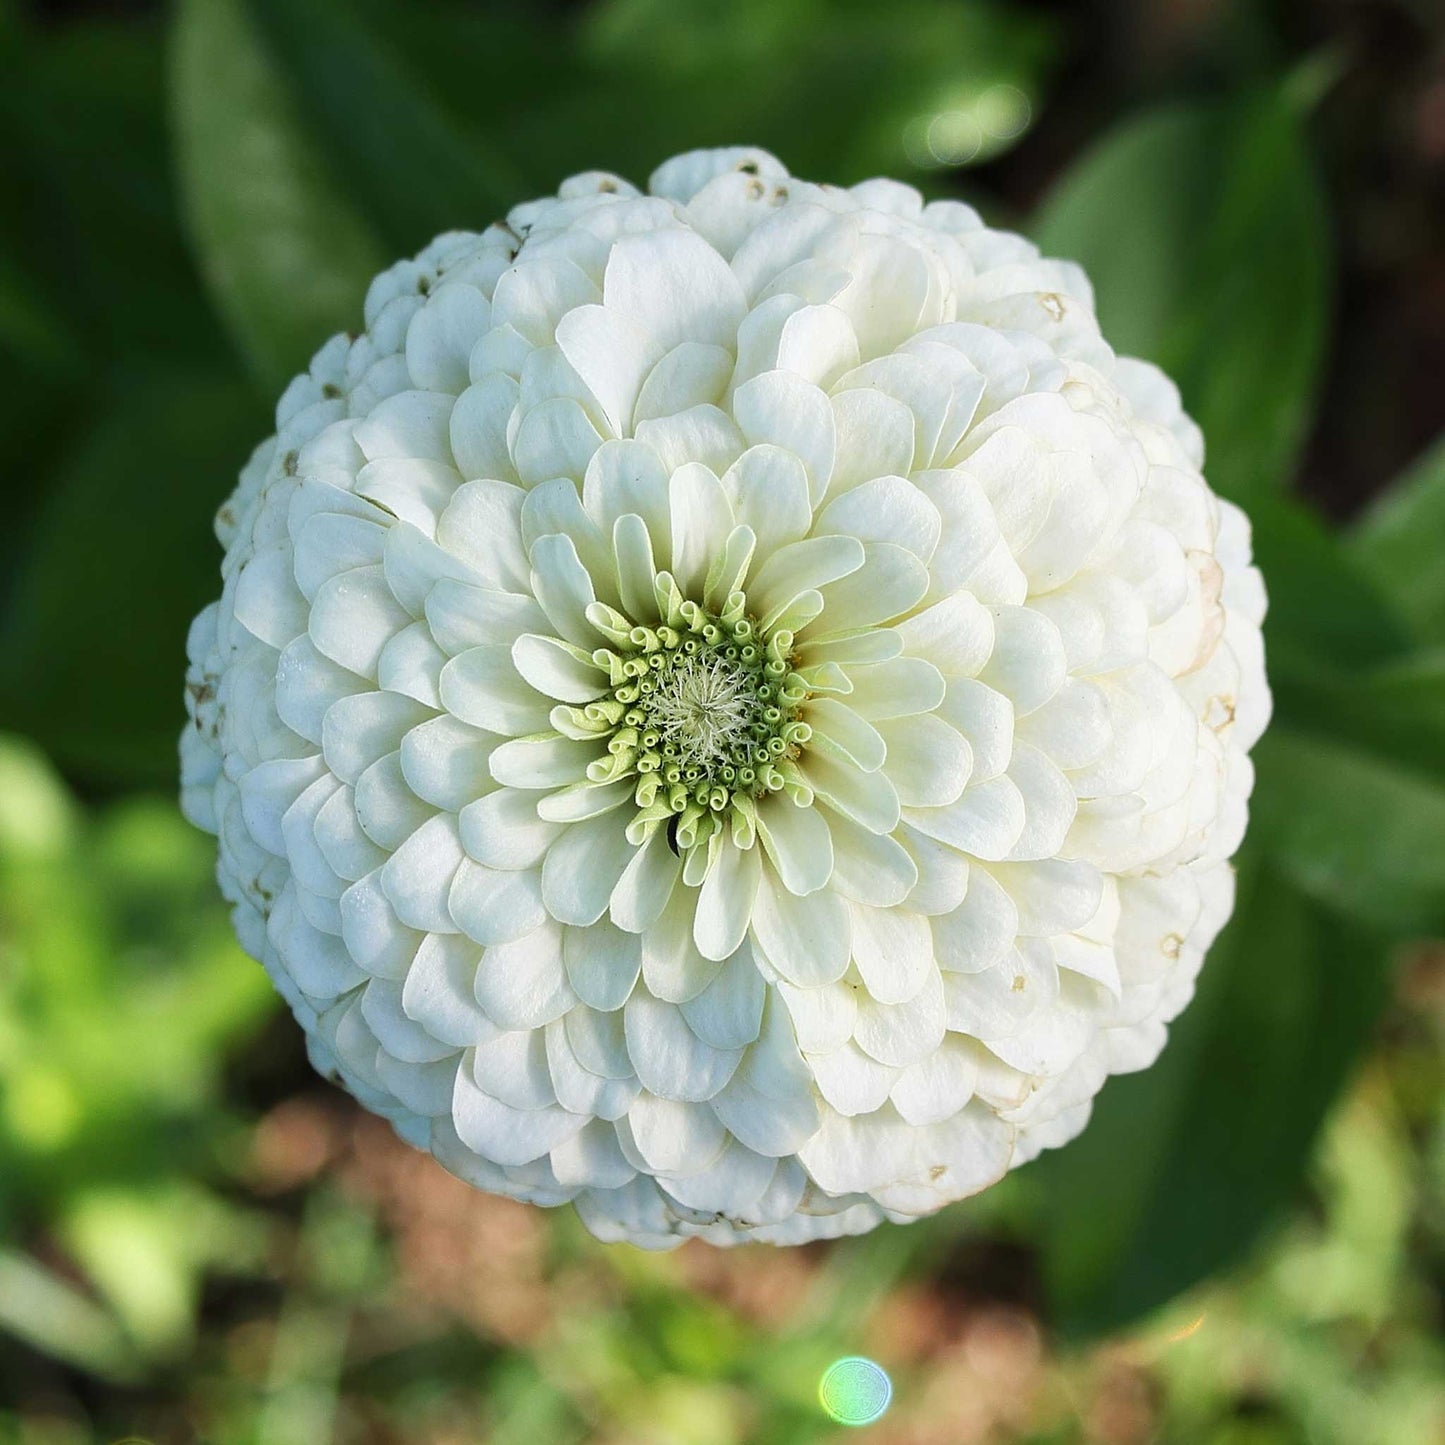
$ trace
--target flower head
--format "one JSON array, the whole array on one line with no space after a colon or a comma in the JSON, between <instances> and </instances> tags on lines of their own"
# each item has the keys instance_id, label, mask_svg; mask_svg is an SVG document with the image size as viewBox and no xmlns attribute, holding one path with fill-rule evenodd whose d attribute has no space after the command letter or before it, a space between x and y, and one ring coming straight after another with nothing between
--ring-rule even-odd
<instances>
[{"instance_id":1,"label":"flower head","mask_svg":"<svg viewBox=\"0 0 1445 1445\"><path fill-rule=\"evenodd\" d=\"M548 1205L572 1200L595 1233L661 1247L681 1239L803 1241L927 1214L1079 1131L1107 1074L1150 1064L1231 904L1230 857L1243 831L1252 745L1269 713L1259 634L1264 599L1242 515L1205 486L1200 439L1161 372L1114 355L1099 333L1085 276L971 212L883 180L845 190L795 181L765 152L741 149L677 156L640 192L613 175L583 174L479 235L451 233L375 280L361 337L334 337L280 399L276 435L257 450L220 517L224 591L194 624L183 762L187 813L220 836L220 876L241 938L289 1001L320 1068L477 1186Z\"/></svg>"}]
</instances>

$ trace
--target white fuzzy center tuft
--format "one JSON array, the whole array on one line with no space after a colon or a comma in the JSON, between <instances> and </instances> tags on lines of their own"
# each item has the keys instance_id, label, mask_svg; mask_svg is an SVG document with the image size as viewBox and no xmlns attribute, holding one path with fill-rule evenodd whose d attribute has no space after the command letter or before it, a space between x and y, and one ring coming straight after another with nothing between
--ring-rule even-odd
<instances>
[{"instance_id":1,"label":"white fuzzy center tuft","mask_svg":"<svg viewBox=\"0 0 1445 1445\"><path fill-rule=\"evenodd\" d=\"M648 703L649 719L666 741L672 743L684 764L706 769L741 752L751 736L751 727L758 704L753 676L714 651L703 651L678 661L663 677Z\"/></svg>"}]
</instances>

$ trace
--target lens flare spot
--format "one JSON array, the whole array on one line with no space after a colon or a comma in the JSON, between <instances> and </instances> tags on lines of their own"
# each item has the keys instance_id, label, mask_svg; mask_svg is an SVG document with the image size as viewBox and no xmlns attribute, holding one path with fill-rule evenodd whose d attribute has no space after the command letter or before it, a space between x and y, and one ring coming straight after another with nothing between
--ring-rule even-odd
<instances>
[{"instance_id":1,"label":"lens flare spot","mask_svg":"<svg viewBox=\"0 0 1445 1445\"><path fill-rule=\"evenodd\" d=\"M892 1396L892 1383L886 1371L874 1361L861 1357L847 1357L834 1362L824 1373L819 1384L819 1398L825 1412L837 1423L852 1426L867 1425L879 1419L888 1409Z\"/></svg>"}]
</instances>

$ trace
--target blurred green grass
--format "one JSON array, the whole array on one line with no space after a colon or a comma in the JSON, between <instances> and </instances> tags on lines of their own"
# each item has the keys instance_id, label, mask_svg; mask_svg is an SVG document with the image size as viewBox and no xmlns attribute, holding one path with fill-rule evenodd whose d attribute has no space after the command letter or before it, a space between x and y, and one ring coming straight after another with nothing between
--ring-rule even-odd
<instances>
[{"instance_id":1,"label":"blurred green grass","mask_svg":"<svg viewBox=\"0 0 1445 1445\"><path fill-rule=\"evenodd\" d=\"M1445 1272L1445 953L1421 940L1445 936L1445 451L1436 445L1393 487L1389 465L1370 470L1371 511L1344 529L1314 511L1322 436L1381 435L1383 401L1335 415L1361 369L1387 391L1410 392L1409 358L1375 350L1350 306L1369 217L1345 188L1352 151L1329 98L1368 88L1374 51L1287 3L1158 8L1150 33L1126 39L1123 4L1089 10L991 0L613 0L538 6L357 0L183 0L128 16L0 3L0 457L7 481L0 579L0 1444L558 1441L719 1445L835 1439L815 1399L819 1374L840 1353L870 1353L895 1376L895 1406L870 1438L907 1445L977 1441L1415 1444L1445 1431L1440 1331ZM385 260L599 163L641 179L666 153L740 138L772 147L797 171L844 182L888 172L1021 223L1048 247L1089 266L1107 334L1169 366L1209 438L1211 480L1249 507L1272 598L1268 637L1278 719L1264 745L1238 915L1157 1069L1110 1085L1083 1140L935 1220L830 1246L653 1256L595 1245L572 1219L471 1193L313 1079L262 974L236 948L211 880L212 844L180 822L172 796L184 629L216 587L210 518L288 376L329 330L355 323L367 277ZM1445 422L1434 393L1382 454ZM1421 48L1444 35L1377 1Z\"/></svg>"}]
</instances>

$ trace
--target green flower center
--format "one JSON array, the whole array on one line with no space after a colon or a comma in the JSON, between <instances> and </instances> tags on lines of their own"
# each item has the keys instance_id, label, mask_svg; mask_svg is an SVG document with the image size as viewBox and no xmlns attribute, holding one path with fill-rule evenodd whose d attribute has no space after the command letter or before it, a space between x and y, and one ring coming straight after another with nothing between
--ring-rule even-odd
<instances>
[{"instance_id":1,"label":"green flower center","mask_svg":"<svg viewBox=\"0 0 1445 1445\"><path fill-rule=\"evenodd\" d=\"M593 662L607 671L611 687L604 697L572 712L575 724L594 735L607 735L607 756L591 764L588 777L599 784L636 776L635 799L644 824L678 819L675 837L685 846L704 841L732 814L734 827L751 834L756 800L772 792L807 790L793 762L812 729L797 716L809 688L791 665L793 634L784 628L765 635L746 611L744 595L734 592L720 616L690 601L677 601L667 621L655 626L629 625L620 616L606 629L615 645L593 652Z\"/></svg>"}]
</instances>

